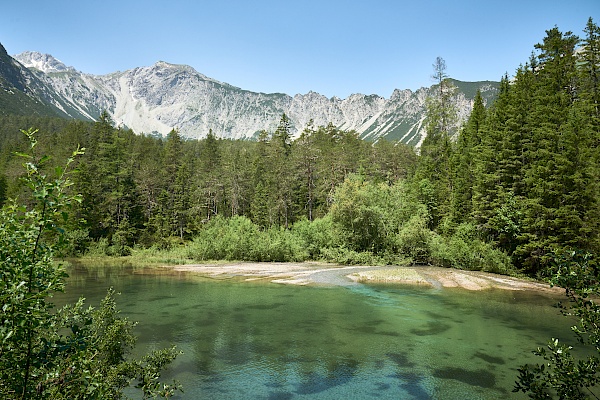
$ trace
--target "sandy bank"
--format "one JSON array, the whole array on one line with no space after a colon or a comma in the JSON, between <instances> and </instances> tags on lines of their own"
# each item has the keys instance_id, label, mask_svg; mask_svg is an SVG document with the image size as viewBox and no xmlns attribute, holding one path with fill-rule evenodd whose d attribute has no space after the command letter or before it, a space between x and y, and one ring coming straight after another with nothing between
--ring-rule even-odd
<instances>
[{"instance_id":1,"label":"sandy bank","mask_svg":"<svg viewBox=\"0 0 600 400\"><path fill-rule=\"evenodd\" d=\"M481 290L493 288L512 290L532 290L561 294L563 289L557 288L551 288L549 285L500 275L476 271L467 271L426 266L408 267L339 266L332 264L307 262L303 263L261 263L239 262L240 263L183 265L167 267L177 271L188 271L219 279L225 279L237 277L246 280L266 280L278 283L302 285L315 284L337 284L341 279L367 283L370 282L425 285L440 288L462 288L468 290Z\"/></svg>"}]
</instances>

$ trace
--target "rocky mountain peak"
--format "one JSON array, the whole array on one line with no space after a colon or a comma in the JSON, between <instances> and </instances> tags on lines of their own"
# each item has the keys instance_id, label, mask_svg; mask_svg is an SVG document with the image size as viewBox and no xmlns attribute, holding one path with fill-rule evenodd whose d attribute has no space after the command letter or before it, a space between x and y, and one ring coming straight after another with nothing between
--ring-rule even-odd
<instances>
[{"instance_id":1,"label":"rocky mountain peak","mask_svg":"<svg viewBox=\"0 0 600 400\"><path fill-rule=\"evenodd\" d=\"M71 71L75 71L74 67L69 67L57 59L50 55L31 51L26 51L15 56L15 59L28 68L36 69L44 73L50 73Z\"/></svg>"},{"instance_id":2,"label":"rocky mountain peak","mask_svg":"<svg viewBox=\"0 0 600 400\"><path fill-rule=\"evenodd\" d=\"M26 67L23 71L32 75L28 68L32 68L43 86L44 98L63 114L79 119L95 119L106 109L117 125L130 128L137 133L167 135L172 128L178 129L182 136L190 138L203 138L211 131L219 137L238 139L255 138L261 130L271 131L276 128L283 112L290 118L292 138L298 136L311 120L314 126L325 126L331 123L342 130L354 130L362 138L375 141L382 137L418 146L424 136L425 99L431 92L431 87L417 90L395 90L388 99L378 95L353 94L344 99L335 96L330 98L313 91L293 96L280 93L259 93L247 91L203 75L190 66L159 61L150 66L98 76L83 73L69 67L50 55L36 52L26 52L14 57ZM497 90L494 82L456 82L460 92L455 100L462 120L469 115L475 91L480 88L485 97L492 98Z\"/></svg>"}]
</instances>

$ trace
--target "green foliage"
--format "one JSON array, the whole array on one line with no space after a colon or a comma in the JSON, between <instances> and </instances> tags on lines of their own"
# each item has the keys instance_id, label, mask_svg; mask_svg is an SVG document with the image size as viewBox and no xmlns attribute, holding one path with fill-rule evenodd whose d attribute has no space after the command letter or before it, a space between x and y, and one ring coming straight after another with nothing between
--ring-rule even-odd
<instances>
[{"instance_id":1,"label":"green foliage","mask_svg":"<svg viewBox=\"0 0 600 400\"><path fill-rule=\"evenodd\" d=\"M72 229L65 232L65 247L61 250L60 255L63 256L71 256L75 257L84 255L88 250L90 243L89 232L84 229Z\"/></svg>"},{"instance_id":2,"label":"green foliage","mask_svg":"<svg viewBox=\"0 0 600 400\"><path fill-rule=\"evenodd\" d=\"M427 219L423 216L415 215L402 227L396 237L396 246L399 252L403 255L410 258L415 264L427 264L431 259L431 243L434 233L429 230L427 226Z\"/></svg>"},{"instance_id":3,"label":"green foliage","mask_svg":"<svg viewBox=\"0 0 600 400\"><path fill-rule=\"evenodd\" d=\"M510 255L516 266L529 275L547 275L553 252L576 247L591 252L600 252L598 237L600 201L597 139L600 132L597 117L597 64L590 65L598 59L597 26L590 20L586 29L588 36L581 51L575 51L581 40L570 32L562 33L556 27L547 31L544 40L535 46L536 50L529 62L518 69L511 83L506 76L502 82L499 96L479 126L480 140L471 153L459 138L457 161L467 166L465 155L472 154L475 173L471 204L473 218L484 236ZM457 171L452 185L461 193L453 197L463 203L465 174ZM474 132L473 127L479 118L473 114L463 132Z\"/></svg>"},{"instance_id":4,"label":"green foliage","mask_svg":"<svg viewBox=\"0 0 600 400\"><path fill-rule=\"evenodd\" d=\"M324 260L337 263L344 265L387 265L388 263L386 259L378 256L369 251L363 251L359 252L343 247L332 247L330 248L326 248L322 250L322 256Z\"/></svg>"},{"instance_id":5,"label":"green foliage","mask_svg":"<svg viewBox=\"0 0 600 400\"><path fill-rule=\"evenodd\" d=\"M252 257L253 261L266 262L296 262L308 260L308 254L306 250L305 245L299 238L290 231L283 228L274 227L265 231L261 231L257 240L253 247Z\"/></svg>"},{"instance_id":6,"label":"green foliage","mask_svg":"<svg viewBox=\"0 0 600 400\"><path fill-rule=\"evenodd\" d=\"M37 390L45 394L43 398L62 399L105 398L124 398L123 390L130 387L132 380L137 382L134 387L141 389L144 398L155 397L170 397L178 388L178 384L164 384L159 382L160 372L180 354L174 347L155 351L137 360L128 360L137 339L132 332L135 324L119 316L114 297L114 293L111 289L98 308L84 308L83 298L72 306L63 307L57 315L57 325L68 328L70 332L66 337L59 331L55 331L45 342L42 355L53 360L54 368L45 374L45 380L38 384Z\"/></svg>"},{"instance_id":7,"label":"green foliage","mask_svg":"<svg viewBox=\"0 0 600 400\"><path fill-rule=\"evenodd\" d=\"M506 254L489 243L482 241L478 236L478 232L474 225L467 223L463 223L457 226L453 234L448 237L443 237L438 235L434 235L431 241L431 262L436 265L461 269L491 272L510 275L515 272L510 259Z\"/></svg>"},{"instance_id":8,"label":"green foliage","mask_svg":"<svg viewBox=\"0 0 600 400\"><path fill-rule=\"evenodd\" d=\"M305 219L299 221L294 224L291 231L300 238L304 242L306 250L310 259L317 260L323 257L323 252L328 249L334 246L333 226L330 215L325 217L316 219L312 222Z\"/></svg>"},{"instance_id":9,"label":"green foliage","mask_svg":"<svg viewBox=\"0 0 600 400\"><path fill-rule=\"evenodd\" d=\"M49 158L36 156L37 141L32 130L24 132L30 141L29 152L20 154L25 160L26 175L24 180L32 200L30 207L24 206L14 200L0 210L0 381L0 395L4 398L53 399L123 398L123 389L136 379L145 397L160 395L167 398L177 389L177 385L161 385L157 383L160 370L176 356L177 352L173 349L153 353L141 361L126 359L136 338L131 333L132 324L119 316L110 292L98 310L83 308L83 301L55 312L49 298L55 293L63 290L66 275L62 268L53 262L53 257L65 243L63 224L67 221L69 206L80 200L79 196L69 194L68 189L72 184L68 176L68 167L82 151L76 151L64 167L55 168L51 179L42 171Z\"/></svg>"},{"instance_id":10,"label":"green foliage","mask_svg":"<svg viewBox=\"0 0 600 400\"><path fill-rule=\"evenodd\" d=\"M592 252L600 252L600 153L597 143L600 132L598 69L600 54L599 28L590 18L582 41L571 33L550 28L529 61L519 68L514 77L503 76L497 100L485 105L485 93L477 93L469 120L457 129L453 82L446 74L444 61L439 57L434 65L435 88L427 102L426 136L417 155L412 148L381 140L374 144L361 141L356 132L339 130L332 124L316 127L310 121L299 138L292 140L290 120L284 114L274 132L261 131L257 142L219 139L216 132L199 141L184 140L175 129L164 139L133 134L130 130L115 128L106 111L95 123L67 122L48 118L0 117L0 177L0 202L28 191L18 178L22 173L12 152L25 149L26 143L9 131L32 121L43 123L49 134L40 137L38 146L55 157L63 157L66 148L78 143L87 148L79 163L72 190L82 194L82 201L69 210L71 225L66 226L68 247L63 254L93 253L118 256L130 254L136 246L170 249L194 239L193 252L197 258L260 259L358 259L364 256L393 261L407 256L416 262L508 272L505 253L519 270L532 276L545 276L553 251L577 247ZM226 232L229 244L207 234L230 218L234 218ZM475 227L476 239L466 239L455 233L465 223Z\"/></svg>"},{"instance_id":11,"label":"green foliage","mask_svg":"<svg viewBox=\"0 0 600 400\"><path fill-rule=\"evenodd\" d=\"M252 255L252 246L259 234L259 229L248 217L238 216L228 219L218 216L210 220L198 234L189 248L189 257L198 260L246 260Z\"/></svg>"},{"instance_id":12,"label":"green foliage","mask_svg":"<svg viewBox=\"0 0 600 400\"><path fill-rule=\"evenodd\" d=\"M386 237L385 215L383 207L388 195L387 191L388 187L371 184L358 175L352 175L336 190L333 204L330 211L331 218L336 234L338 242L345 244L355 251L366 251L379 252L385 247Z\"/></svg>"},{"instance_id":13,"label":"green foliage","mask_svg":"<svg viewBox=\"0 0 600 400\"><path fill-rule=\"evenodd\" d=\"M600 308L596 302L600 291L600 277L597 261L588 253L570 251L554 258L552 269L554 275L551 282L565 288L569 305L561 305L563 314L576 319L579 323L571 328L584 352L575 352L573 347L565 344L557 338L550 340L546 348L539 348L533 353L544 359L543 364L533 365L525 365L519 368L519 376L513 391L527 393L531 399L580 399L597 398L600 394L596 386L600 383L598 368L600 364Z\"/></svg>"},{"instance_id":14,"label":"green foliage","mask_svg":"<svg viewBox=\"0 0 600 400\"><path fill-rule=\"evenodd\" d=\"M375 254L382 254L386 252L394 251L396 236L407 222L416 216L427 221L427 210L411 187L402 182L391 185L369 181L364 176L356 175L350 175L337 189L334 196L334 201L328 215L331 217L335 243L342 247L346 247L357 252L369 251Z\"/></svg>"},{"instance_id":15,"label":"green foliage","mask_svg":"<svg viewBox=\"0 0 600 400\"><path fill-rule=\"evenodd\" d=\"M275 261L280 262L303 261L307 259L308 255L304 242L290 231L274 227L267 230L262 230L247 217L238 216L226 219L219 216L214 218L202 229L189 247L188 253L190 258L200 261L209 260L263 261Z\"/></svg>"}]
</instances>

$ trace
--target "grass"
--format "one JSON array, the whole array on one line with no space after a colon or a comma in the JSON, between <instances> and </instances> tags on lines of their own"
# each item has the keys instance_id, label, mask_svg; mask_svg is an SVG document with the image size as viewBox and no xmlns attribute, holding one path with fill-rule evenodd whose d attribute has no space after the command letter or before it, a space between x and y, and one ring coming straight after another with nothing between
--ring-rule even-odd
<instances>
[{"instance_id":1,"label":"grass","mask_svg":"<svg viewBox=\"0 0 600 400\"><path fill-rule=\"evenodd\" d=\"M367 271L363 271L353 274L357 278L359 282L404 282L418 284L429 284L429 282L420 275L415 269L403 267L398 268L390 268Z\"/></svg>"}]
</instances>

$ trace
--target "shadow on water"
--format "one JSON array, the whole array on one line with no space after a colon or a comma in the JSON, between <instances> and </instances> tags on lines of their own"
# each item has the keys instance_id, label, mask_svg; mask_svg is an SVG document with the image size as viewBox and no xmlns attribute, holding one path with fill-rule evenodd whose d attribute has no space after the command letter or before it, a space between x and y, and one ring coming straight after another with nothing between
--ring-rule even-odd
<instances>
[{"instance_id":1,"label":"shadow on water","mask_svg":"<svg viewBox=\"0 0 600 400\"><path fill-rule=\"evenodd\" d=\"M273 303L269 304L261 304L245 305L244 307L245 309L254 310L273 310L280 307L285 305L285 303Z\"/></svg>"},{"instance_id":2,"label":"shadow on water","mask_svg":"<svg viewBox=\"0 0 600 400\"><path fill-rule=\"evenodd\" d=\"M416 366L413 362L409 361L408 357L406 353L389 353L385 355L400 368L411 368Z\"/></svg>"},{"instance_id":3,"label":"shadow on water","mask_svg":"<svg viewBox=\"0 0 600 400\"><path fill-rule=\"evenodd\" d=\"M399 387L405 391L415 399L420 400L425 400L431 398L430 394L426 391L422 383L424 378L414 373L406 373L404 374L399 374L398 377L402 382Z\"/></svg>"},{"instance_id":4,"label":"shadow on water","mask_svg":"<svg viewBox=\"0 0 600 400\"><path fill-rule=\"evenodd\" d=\"M436 369L432 372L434 377L442 379L449 379L456 380L469 385L485 388L493 388L496 383L496 378L494 374L486 370L481 370L473 371L456 367L448 367L446 368Z\"/></svg>"},{"instance_id":5,"label":"shadow on water","mask_svg":"<svg viewBox=\"0 0 600 400\"><path fill-rule=\"evenodd\" d=\"M519 294L477 293L386 285L365 285L349 281L345 276L351 270L345 269L320 276L329 286L302 287L263 283L196 281L179 280L172 277L104 272L106 279L81 280L71 298L84 294L95 304L103 297L109 285L124 293L117 300L124 315L140 323L135 329L144 348L162 348L175 343L184 353L173 365L165 380L178 379L184 384L184 398L254 398L281 400L296 398L402 398L423 400L433 398L461 398L488 400L508 397L519 365L532 361L531 350L545 343L546 337L571 335L568 326L561 330L549 302Z\"/></svg>"},{"instance_id":6,"label":"shadow on water","mask_svg":"<svg viewBox=\"0 0 600 400\"><path fill-rule=\"evenodd\" d=\"M293 398L295 394L288 392L271 392L270 394L269 392L267 399L270 400L288 400Z\"/></svg>"},{"instance_id":7,"label":"shadow on water","mask_svg":"<svg viewBox=\"0 0 600 400\"><path fill-rule=\"evenodd\" d=\"M487 362L487 363L494 364L502 365L506 363L506 361L501 357L499 357L491 356L485 353L481 352L477 352L473 357L474 358L478 358L483 360Z\"/></svg>"},{"instance_id":8,"label":"shadow on water","mask_svg":"<svg viewBox=\"0 0 600 400\"><path fill-rule=\"evenodd\" d=\"M301 381L296 386L295 393L302 395L313 394L319 393L337 386L343 385L349 383L354 377L358 368L358 363L353 360L345 360L347 361L338 362L330 368L329 366L327 373L310 372L303 375Z\"/></svg>"},{"instance_id":9,"label":"shadow on water","mask_svg":"<svg viewBox=\"0 0 600 400\"><path fill-rule=\"evenodd\" d=\"M451 327L450 325L439 321L428 321L425 327L421 328L410 329L410 333L420 336L438 335L449 330Z\"/></svg>"}]
</instances>

